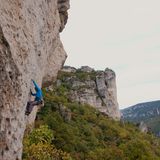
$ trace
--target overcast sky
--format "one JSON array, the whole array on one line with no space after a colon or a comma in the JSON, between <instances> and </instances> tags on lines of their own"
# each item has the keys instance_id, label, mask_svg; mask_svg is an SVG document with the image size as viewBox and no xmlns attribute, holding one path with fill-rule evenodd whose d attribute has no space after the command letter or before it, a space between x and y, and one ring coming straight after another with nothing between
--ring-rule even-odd
<instances>
[{"instance_id":1,"label":"overcast sky","mask_svg":"<svg viewBox=\"0 0 160 160\"><path fill-rule=\"evenodd\" d=\"M160 100L160 8L159 10L160 0L87 0L71 0L71 8L69 11L69 19L65 29L61 35L61 38L68 56L65 64L70 66L79 67L83 65L87 65L99 70L107 67L113 69L116 73L118 102L119 102L120 109L137 103L156 100Z\"/></svg>"}]
</instances>

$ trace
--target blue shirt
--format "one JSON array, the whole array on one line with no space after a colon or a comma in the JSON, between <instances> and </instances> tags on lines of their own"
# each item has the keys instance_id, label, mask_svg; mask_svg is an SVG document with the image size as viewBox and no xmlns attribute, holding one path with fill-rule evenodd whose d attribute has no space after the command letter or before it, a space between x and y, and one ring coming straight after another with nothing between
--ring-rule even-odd
<instances>
[{"instance_id":1,"label":"blue shirt","mask_svg":"<svg viewBox=\"0 0 160 160\"><path fill-rule=\"evenodd\" d=\"M31 91L32 96L35 96L35 101L39 101L42 100L43 96L42 91L35 81L33 79L32 81L35 87L36 93L32 93Z\"/></svg>"}]
</instances>

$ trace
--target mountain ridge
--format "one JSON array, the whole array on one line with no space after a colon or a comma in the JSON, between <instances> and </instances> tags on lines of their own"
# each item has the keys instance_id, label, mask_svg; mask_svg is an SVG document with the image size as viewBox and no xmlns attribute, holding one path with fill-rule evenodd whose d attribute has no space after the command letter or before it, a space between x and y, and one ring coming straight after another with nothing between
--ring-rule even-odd
<instances>
[{"instance_id":1,"label":"mountain ridge","mask_svg":"<svg viewBox=\"0 0 160 160\"><path fill-rule=\"evenodd\" d=\"M152 130L154 134L159 135L160 131L160 125L159 127L160 117L160 100L156 100L154 101L139 103L137 104L121 110L122 118L126 121L132 122L135 123L140 123L142 121Z\"/></svg>"}]
</instances>

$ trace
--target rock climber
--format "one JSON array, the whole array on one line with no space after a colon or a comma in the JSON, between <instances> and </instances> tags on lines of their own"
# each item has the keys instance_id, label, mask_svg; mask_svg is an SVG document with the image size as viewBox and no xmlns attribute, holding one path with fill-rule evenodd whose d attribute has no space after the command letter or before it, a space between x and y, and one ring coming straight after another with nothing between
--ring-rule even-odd
<instances>
[{"instance_id":1,"label":"rock climber","mask_svg":"<svg viewBox=\"0 0 160 160\"><path fill-rule=\"evenodd\" d=\"M41 88L40 88L34 80L31 81L33 82L35 89L36 93L34 93L30 90L31 95L35 97L34 101L29 101L27 104L26 110L25 114L28 115L32 112L34 106L39 105L43 105L44 100L43 102L43 96Z\"/></svg>"}]
</instances>

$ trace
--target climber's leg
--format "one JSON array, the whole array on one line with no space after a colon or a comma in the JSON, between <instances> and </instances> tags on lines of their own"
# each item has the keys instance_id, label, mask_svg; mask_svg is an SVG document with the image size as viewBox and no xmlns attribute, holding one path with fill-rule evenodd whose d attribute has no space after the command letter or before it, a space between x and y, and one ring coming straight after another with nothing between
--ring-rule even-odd
<instances>
[{"instance_id":1,"label":"climber's leg","mask_svg":"<svg viewBox=\"0 0 160 160\"><path fill-rule=\"evenodd\" d=\"M26 110L25 114L28 115L32 112L34 106L38 104L37 101L29 101L27 104Z\"/></svg>"}]
</instances>

